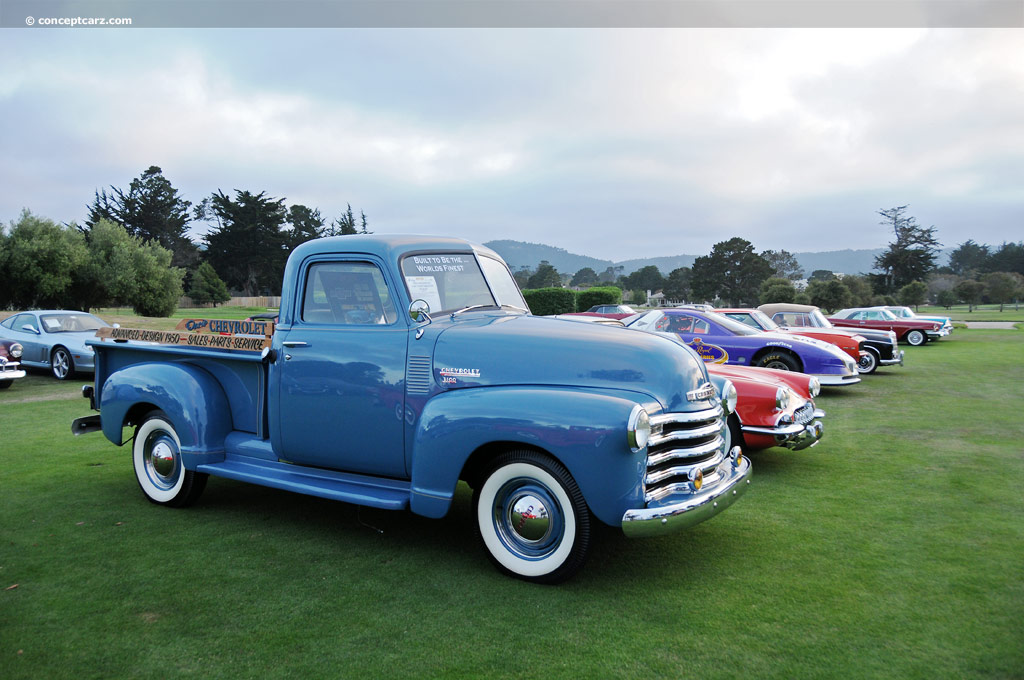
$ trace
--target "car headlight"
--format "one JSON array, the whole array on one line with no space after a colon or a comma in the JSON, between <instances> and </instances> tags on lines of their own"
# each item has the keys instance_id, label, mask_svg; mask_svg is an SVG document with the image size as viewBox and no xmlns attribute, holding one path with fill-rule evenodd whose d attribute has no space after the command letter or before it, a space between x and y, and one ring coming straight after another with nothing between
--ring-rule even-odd
<instances>
[{"instance_id":1,"label":"car headlight","mask_svg":"<svg viewBox=\"0 0 1024 680\"><path fill-rule=\"evenodd\" d=\"M811 398L816 398L820 393L821 388L821 384L818 378L811 376L809 381L808 386L809 393Z\"/></svg>"},{"instance_id":2,"label":"car headlight","mask_svg":"<svg viewBox=\"0 0 1024 680\"><path fill-rule=\"evenodd\" d=\"M721 397L722 406L727 416L735 411L738 399L738 393L733 383L729 380L725 380L723 386Z\"/></svg>"},{"instance_id":3,"label":"car headlight","mask_svg":"<svg viewBox=\"0 0 1024 680\"><path fill-rule=\"evenodd\" d=\"M637 452L645 448L650 437L651 433L651 424L649 415L645 409L639 405L635 405L630 414L627 425L627 440L631 450Z\"/></svg>"},{"instance_id":4,"label":"car headlight","mask_svg":"<svg viewBox=\"0 0 1024 680\"><path fill-rule=\"evenodd\" d=\"M787 388L779 387L776 392L776 410L783 410L787 409L791 402L792 391Z\"/></svg>"},{"instance_id":5,"label":"car headlight","mask_svg":"<svg viewBox=\"0 0 1024 680\"><path fill-rule=\"evenodd\" d=\"M11 357L15 359L20 359L22 355L23 351L23 347L18 343L14 343L9 348L8 352Z\"/></svg>"}]
</instances>

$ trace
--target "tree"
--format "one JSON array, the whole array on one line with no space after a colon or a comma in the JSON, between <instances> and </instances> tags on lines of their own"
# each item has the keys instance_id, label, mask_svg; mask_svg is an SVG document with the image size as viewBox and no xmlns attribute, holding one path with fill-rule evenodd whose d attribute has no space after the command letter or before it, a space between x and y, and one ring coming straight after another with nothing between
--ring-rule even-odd
<instances>
[{"instance_id":1,"label":"tree","mask_svg":"<svg viewBox=\"0 0 1024 680\"><path fill-rule=\"evenodd\" d=\"M132 180L127 191L111 186L111 194L107 194L106 190L95 192L94 202L88 207L87 232L102 218L121 224L130 235L146 240L154 240L173 253L172 262L174 266L187 266L196 261L199 252L187 234L190 219L189 214L190 202L180 197L177 190L163 175L160 166L151 166L137 178Z\"/></svg>"},{"instance_id":2,"label":"tree","mask_svg":"<svg viewBox=\"0 0 1024 680\"><path fill-rule=\"evenodd\" d=\"M658 268L653 265L648 265L622 279L625 289L644 291L644 301L646 304L646 291L654 292L663 289L665 283L665 279Z\"/></svg>"},{"instance_id":3,"label":"tree","mask_svg":"<svg viewBox=\"0 0 1024 680\"><path fill-rule=\"evenodd\" d=\"M182 294L183 269L171 267L172 253L154 241L146 241L134 252L133 261L137 279L138 288L133 304L133 309L138 316L167 317L173 313Z\"/></svg>"},{"instance_id":4,"label":"tree","mask_svg":"<svg viewBox=\"0 0 1024 680\"><path fill-rule=\"evenodd\" d=\"M200 304L213 303L215 308L218 303L230 301L231 297L226 284L220 279L215 270L208 262L203 262L197 269L192 279L192 285L188 292L188 296L196 303Z\"/></svg>"},{"instance_id":5,"label":"tree","mask_svg":"<svg viewBox=\"0 0 1024 680\"><path fill-rule=\"evenodd\" d=\"M624 270L624 266L621 265L617 266L608 266L605 271L598 275L599 282L601 283L608 284L615 283L620 276L622 271Z\"/></svg>"},{"instance_id":6,"label":"tree","mask_svg":"<svg viewBox=\"0 0 1024 680\"><path fill-rule=\"evenodd\" d=\"M954 290L957 297L969 305L969 313L973 311L974 306L980 301L986 287L981 282L970 279L965 279L958 284Z\"/></svg>"},{"instance_id":7,"label":"tree","mask_svg":"<svg viewBox=\"0 0 1024 680\"><path fill-rule=\"evenodd\" d=\"M761 304L781 303L793 303L796 297L797 293L796 289L791 280L787 278L776 277L772 277L767 279L762 283L760 291L760 300Z\"/></svg>"},{"instance_id":8,"label":"tree","mask_svg":"<svg viewBox=\"0 0 1024 680\"><path fill-rule=\"evenodd\" d=\"M739 237L735 237L727 241L716 243L709 255L696 258L692 268L691 286L695 297L707 300L721 298L734 305L747 301L752 301L758 298L760 285L772 272L771 265L762 257L755 252L751 243Z\"/></svg>"},{"instance_id":9,"label":"tree","mask_svg":"<svg viewBox=\"0 0 1024 680\"><path fill-rule=\"evenodd\" d=\"M595 285L598 281L598 277L596 272L590 267L584 267L576 272L571 279L570 285L576 287L581 287Z\"/></svg>"},{"instance_id":10,"label":"tree","mask_svg":"<svg viewBox=\"0 0 1024 680\"><path fill-rule=\"evenodd\" d=\"M513 273L513 277L520 289L527 289L528 285L529 279L533 272L528 266L521 266L517 271Z\"/></svg>"},{"instance_id":11,"label":"tree","mask_svg":"<svg viewBox=\"0 0 1024 680\"><path fill-rule=\"evenodd\" d=\"M196 217L214 222L214 229L204 237L207 244L206 259L223 278L230 287L243 291L244 295L251 296L263 293L279 294L284 265L288 252L286 235L281 231L287 217L283 199L274 199L266 196L265 192L254 194L248 191L236 190L234 200L218 190L197 206Z\"/></svg>"},{"instance_id":12,"label":"tree","mask_svg":"<svg viewBox=\"0 0 1024 680\"><path fill-rule=\"evenodd\" d=\"M1015 273L1024 275L1024 242L1016 243L1010 243L1004 242L992 255L988 263L988 271L999 271Z\"/></svg>"},{"instance_id":13,"label":"tree","mask_svg":"<svg viewBox=\"0 0 1024 680\"><path fill-rule=\"evenodd\" d=\"M795 281L802 279L805 272L793 254L785 250L776 251L770 250L764 250L761 255L769 264L772 268L774 273L774 277Z\"/></svg>"},{"instance_id":14,"label":"tree","mask_svg":"<svg viewBox=\"0 0 1024 680\"><path fill-rule=\"evenodd\" d=\"M83 235L75 227L64 227L46 218L37 216L24 209L18 220L9 224L9 232L3 239L3 245L0 249L0 269L4 277L4 284L0 291L0 308L75 308L75 291L83 282L82 273L89 258Z\"/></svg>"},{"instance_id":15,"label":"tree","mask_svg":"<svg viewBox=\"0 0 1024 680\"><path fill-rule=\"evenodd\" d=\"M339 235L351 235L359 233L356 227L355 218L351 205L348 203L346 211L332 222L331 227L327 234L332 236Z\"/></svg>"},{"instance_id":16,"label":"tree","mask_svg":"<svg viewBox=\"0 0 1024 680\"><path fill-rule=\"evenodd\" d=\"M890 294L913 281L926 279L928 274L935 269L935 261L940 245L935 237L936 227L924 228L918 225L914 217L905 215L907 205L877 211L883 218L880 224L892 228L895 237L886 252L876 257L874 263L875 269L881 271L881 293Z\"/></svg>"},{"instance_id":17,"label":"tree","mask_svg":"<svg viewBox=\"0 0 1024 680\"><path fill-rule=\"evenodd\" d=\"M937 304L949 310L957 301L957 297L952 289L945 289L938 292L936 296L936 300Z\"/></svg>"},{"instance_id":18,"label":"tree","mask_svg":"<svg viewBox=\"0 0 1024 680\"><path fill-rule=\"evenodd\" d=\"M1000 312L1003 312L1004 304L1013 300L1018 293L1018 282L1012 273L1005 272L993 272L986 275L981 279L985 287L985 292L990 302L1000 304Z\"/></svg>"},{"instance_id":19,"label":"tree","mask_svg":"<svg viewBox=\"0 0 1024 680\"><path fill-rule=\"evenodd\" d=\"M960 277L952 274L933 274L927 281L929 299L934 300L939 304L943 303L938 302L939 296L943 291L952 292L955 287L960 281ZM953 297L955 301L955 293Z\"/></svg>"},{"instance_id":20,"label":"tree","mask_svg":"<svg viewBox=\"0 0 1024 680\"><path fill-rule=\"evenodd\" d=\"M806 291L813 305L823 308L829 313L846 306L849 302L850 295L847 287L838 278L827 281L814 281L809 283Z\"/></svg>"},{"instance_id":21,"label":"tree","mask_svg":"<svg viewBox=\"0 0 1024 680\"><path fill-rule=\"evenodd\" d=\"M312 209L299 203L289 207L285 221L290 225L290 229L286 234L285 240L290 250L304 242L325 236L325 221L318 209Z\"/></svg>"},{"instance_id":22,"label":"tree","mask_svg":"<svg viewBox=\"0 0 1024 680\"><path fill-rule=\"evenodd\" d=\"M682 302L688 300L690 292L691 269L687 267L681 267L671 271L662 290L665 297L666 301Z\"/></svg>"},{"instance_id":23,"label":"tree","mask_svg":"<svg viewBox=\"0 0 1024 680\"><path fill-rule=\"evenodd\" d=\"M871 306L871 300L874 294L870 281L867 277L859 275L847 275L842 278L842 283L847 287L850 292L850 304L853 306Z\"/></svg>"},{"instance_id":24,"label":"tree","mask_svg":"<svg viewBox=\"0 0 1024 680\"><path fill-rule=\"evenodd\" d=\"M814 270L808 278L808 282L815 281L823 282L832 280L837 278L831 270L818 269L820 270Z\"/></svg>"},{"instance_id":25,"label":"tree","mask_svg":"<svg viewBox=\"0 0 1024 680\"><path fill-rule=\"evenodd\" d=\"M915 307L915 311L926 299L928 290L926 284L920 281L914 281L902 287L898 293L898 300L902 305Z\"/></svg>"},{"instance_id":26,"label":"tree","mask_svg":"<svg viewBox=\"0 0 1024 680\"><path fill-rule=\"evenodd\" d=\"M537 271L529 277L527 288L534 289L553 287L561 287L561 277L555 268L554 268L548 261L544 260L538 265Z\"/></svg>"},{"instance_id":27,"label":"tree","mask_svg":"<svg viewBox=\"0 0 1024 680\"><path fill-rule=\"evenodd\" d=\"M949 266L952 273L958 276L973 276L979 272L986 271L988 261L991 256L988 245L979 245L970 239L960 245L949 255Z\"/></svg>"}]
</instances>

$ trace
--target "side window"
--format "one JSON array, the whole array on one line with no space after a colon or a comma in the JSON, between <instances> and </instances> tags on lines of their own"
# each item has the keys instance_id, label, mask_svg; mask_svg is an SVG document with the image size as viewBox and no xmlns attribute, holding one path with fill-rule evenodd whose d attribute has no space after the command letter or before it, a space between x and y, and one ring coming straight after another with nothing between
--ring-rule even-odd
<instances>
[{"instance_id":1,"label":"side window","mask_svg":"<svg viewBox=\"0 0 1024 680\"><path fill-rule=\"evenodd\" d=\"M15 328L15 322L17 318L17 315L8 318L1 322L0 321L0 326L10 329Z\"/></svg>"},{"instance_id":2,"label":"side window","mask_svg":"<svg viewBox=\"0 0 1024 680\"><path fill-rule=\"evenodd\" d=\"M694 319L693 329L692 332L698 334L704 334L708 333L710 329L710 325L707 321L700 319Z\"/></svg>"},{"instance_id":3,"label":"side window","mask_svg":"<svg viewBox=\"0 0 1024 680\"><path fill-rule=\"evenodd\" d=\"M854 320L861 320L866 318L865 313L863 312L856 312L848 316L849 319Z\"/></svg>"},{"instance_id":4,"label":"side window","mask_svg":"<svg viewBox=\"0 0 1024 680\"><path fill-rule=\"evenodd\" d=\"M302 309L302 320L308 323L338 325L379 325L395 323L397 317L395 306L380 269L376 265L366 262L327 262L313 264L308 271Z\"/></svg>"},{"instance_id":5,"label":"side window","mask_svg":"<svg viewBox=\"0 0 1024 680\"><path fill-rule=\"evenodd\" d=\"M21 314L16 317L14 328L17 330L21 330L23 326L30 325L37 333L39 330L38 325L34 317L29 314Z\"/></svg>"},{"instance_id":6,"label":"side window","mask_svg":"<svg viewBox=\"0 0 1024 680\"><path fill-rule=\"evenodd\" d=\"M883 318L881 312L875 311L870 312L862 313L864 319L873 320L882 320Z\"/></svg>"}]
</instances>

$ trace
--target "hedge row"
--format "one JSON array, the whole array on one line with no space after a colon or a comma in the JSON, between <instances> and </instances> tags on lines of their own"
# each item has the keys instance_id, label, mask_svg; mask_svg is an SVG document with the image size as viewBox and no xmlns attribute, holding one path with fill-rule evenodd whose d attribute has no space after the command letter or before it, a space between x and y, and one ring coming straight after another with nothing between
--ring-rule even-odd
<instances>
[{"instance_id":1,"label":"hedge row","mask_svg":"<svg viewBox=\"0 0 1024 680\"><path fill-rule=\"evenodd\" d=\"M584 311L597 304L619 304L622 300L622 290L616 287L595 287L577 292L562 288L546 288L527 290L522 291L525 299L532 313L536 315L550 315Z\"/></svg>"}]
</instances>

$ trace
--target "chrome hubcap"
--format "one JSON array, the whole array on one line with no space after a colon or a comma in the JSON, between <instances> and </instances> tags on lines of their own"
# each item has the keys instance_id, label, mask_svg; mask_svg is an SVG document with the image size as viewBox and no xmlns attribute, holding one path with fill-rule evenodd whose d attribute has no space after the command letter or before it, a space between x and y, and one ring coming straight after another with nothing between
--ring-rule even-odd
<instances>
[{"instance_id":1,"label":"chrome hubcap","mask_svg":"<svg viewBox=\"0 0 1024 680\"><path fill-rule=\"evenodd\" d=\"M540 542L549 532L550 528L549 511L541 499L531 494L524 494L515 499L509 506L509 527L521 540L532 543Z\"/></svg>"},{"instance_id":2,"label":"chrome hubcap","mask_svg":"<svg viewBox=\"0 0 1024 680\"><path fill-rule=\"evenodd\" d=\"M173 440L164 433L153 433L147 442L146 468L153 483L162 488L169 488L173 486L178 476L178 463L177 448Z\"/></svg>"},{"instance_id":3,"label":"chrome hubcap","mask_svg":"<svg viewBox=\"0 0 1024 680\"><path fill-rule=\"evenodd\" d=\"M69 360L67 354L62 351L58 351L54 356L53 365L53 369L56 376L62 378L67 375Z\"/></svg>"},{"instance_id":4,"label":"chrome hubcap","mask_svg":"<svg viewBox=\"0 0 1024 680\"><path fill-rule=\"evenodd\" d=\"M533 479L519 478L508 482L499 490L494 500L493 511L494 525L498 536L507 549L524 559L533 560L545 558L557 550L564 534L564 518L557 500L547 487Z\"/></svg>"}]
</instances>

